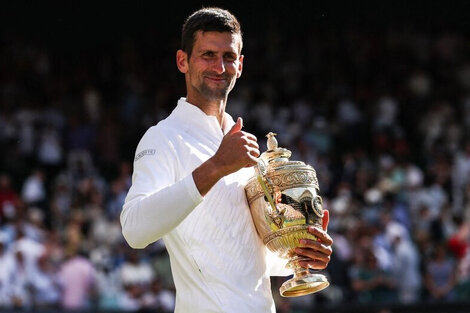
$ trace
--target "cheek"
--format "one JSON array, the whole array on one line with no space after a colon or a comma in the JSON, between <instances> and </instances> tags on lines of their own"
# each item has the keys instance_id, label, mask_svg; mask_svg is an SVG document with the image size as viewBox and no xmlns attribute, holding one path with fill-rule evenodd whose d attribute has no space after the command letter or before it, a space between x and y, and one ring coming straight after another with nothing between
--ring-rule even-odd
<instances>
[{"instance_id":1,"label":"cheek","mask_svg":"<svg viewBox=\"0 0 470 313\"><path fill-rule=\"evenodd\" d=\"M239 64L230 63L225 66L225 68L228 73L232 73L232 74L237 76L238 77L239 77L241 72L239 66Z\"/></svg>"},{"instance_id":2,"label":"cheek","mask_svg":"<svg viewBox=\"0 0 470 313\"><path fill-rule=\"evenodd\" d=\"M193 75L197 75L204 72L207 68L207 64L205 62L195 61L189 64L189 70Z\"/></svg>"}]
</instances>

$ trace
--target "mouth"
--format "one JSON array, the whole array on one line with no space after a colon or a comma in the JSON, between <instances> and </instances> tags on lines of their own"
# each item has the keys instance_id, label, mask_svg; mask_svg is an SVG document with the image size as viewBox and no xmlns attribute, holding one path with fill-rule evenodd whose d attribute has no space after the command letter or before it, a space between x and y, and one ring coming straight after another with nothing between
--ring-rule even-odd
<instances>
[{"instance_id":1,"label":"mouth","mask_svg":"<svg viewBox=\"0 0 470 313\"><path fill-rule=\"evenodd\" d=\"M225 82L227 81L226 77L222 77L210 76L206 76L205 78L210 81L217 82L217 83L221 82Z\"/></svg>"}]
</instances>

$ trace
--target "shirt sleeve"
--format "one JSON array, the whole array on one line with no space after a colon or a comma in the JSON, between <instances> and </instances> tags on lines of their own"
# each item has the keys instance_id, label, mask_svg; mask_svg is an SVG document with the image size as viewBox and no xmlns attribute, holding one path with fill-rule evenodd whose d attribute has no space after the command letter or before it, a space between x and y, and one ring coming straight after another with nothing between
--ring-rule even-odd
<instances>
[{"instance_id":1,"label":"shirt sleeve","mask_svg":"<svg viewBox=\"0 0 470 313\"><path fill-rule=\"evenodd\" d=\"M151 129L142 138L137 148L134 163L134 170L132 178L132 185L125 200L120 218L123 236L131 247L141 249L156 241L179 225L203 199L195 184L192 173L178 180L177 156L170 142L157 133L155 129Z\"/></svg>"}]
</instances>

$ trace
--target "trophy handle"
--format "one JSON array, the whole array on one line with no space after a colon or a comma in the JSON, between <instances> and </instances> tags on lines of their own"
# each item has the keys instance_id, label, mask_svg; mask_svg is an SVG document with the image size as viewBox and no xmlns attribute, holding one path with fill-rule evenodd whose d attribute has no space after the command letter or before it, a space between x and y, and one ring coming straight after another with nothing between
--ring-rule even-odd
<instances>
[{"instance_id":1,"label":"trophy handle","mask_svg":"<svg viewBox=\"0 0 470 313\"><path fill-rule=\"evenodd\" d=\"M272 209L272 214L270 214L271 219L278 228L282 228L282 224L284 219L282 214L277 207L275 202L270 191L270 190L274 190L273 189L267 178L265 178L264 174L266 167L263 160L259 158L257 165L256 172L257 170L257 179L262 188L265 195ZM268 188L268 184L270 185Z\"/></svg>"}]
</instances>

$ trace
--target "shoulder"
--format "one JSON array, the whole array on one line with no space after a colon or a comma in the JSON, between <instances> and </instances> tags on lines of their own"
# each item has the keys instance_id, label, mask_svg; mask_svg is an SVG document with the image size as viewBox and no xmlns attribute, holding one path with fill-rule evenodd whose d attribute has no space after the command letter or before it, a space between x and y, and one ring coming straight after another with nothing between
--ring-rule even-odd
<instances>
[{"instance_id":1,"label":"shoulder","mask_svg":"<svg viewBox=\"0 0 470 313\"><path fill-rule=\"evenodd\" d=\"M170 121L166 120L163 120L155 125L148 128L142 137L140 141L139 145L159 145L171 142L177 135L177 134L182 132L182 128L179 128Z\"/></svg>"},{"instance_id":2,"label":"shoulder","mask_svg":"<svg viewBox=\"0 0 470 313\"><path fill-rule=\"evenodd\" d=\"M155 125L148 128L140 140L136 148L135 157L134 161L137 161L143 157L146 156L156 155L158 150L158 155L163 156L170 157L174 156L180 145L179 143L184 136L184 129L171 121L166 119L161 121Z\"/></svg>"}]
</instances>

